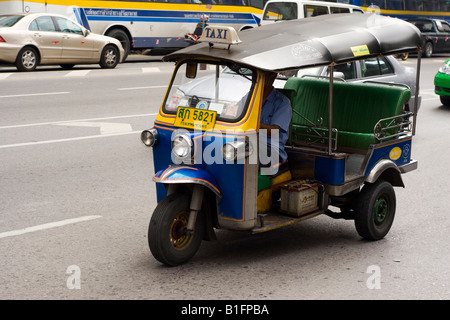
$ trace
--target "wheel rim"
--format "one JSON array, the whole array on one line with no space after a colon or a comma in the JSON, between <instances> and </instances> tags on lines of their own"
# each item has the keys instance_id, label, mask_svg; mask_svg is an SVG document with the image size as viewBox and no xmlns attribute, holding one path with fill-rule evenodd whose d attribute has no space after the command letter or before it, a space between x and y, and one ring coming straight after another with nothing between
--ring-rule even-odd
<instances>
[{"instance_id":1,"label":"wheel rim","mask_svg":"<svg viewBox=\"0 0 450 320\"><path fill-rule=\"evenodd\" d=\"M180 212L175 218L172 222L170 229L170 241L172 245L175 249L182 249L188 245L192 239L192 235L187 233L186 230L187 222L188 224L189 214L186 212Z\"/></svg>"},{"instance_id":2,"label":"wheel rim","mask_svg":"<svg viewBox=\"0 0 450 320\"><path fill-rule=\"evenodd\" d=\"M432 45L430 44L429 43L426 47L426 53L429 57L432 53Z\"/></svg>"},{"instance_id":3,"label":"wheel rim","mask_svg":"<svg viewBox=\"0 0 450 320\"><path fill-rule=\"evenodd\" d=\"M381 197L375 202L374 209L374 219L375 225L379 226L380 225L385 221L387 216L388 216L389 210L389 205L387 200L385 197Z\"/></svg>"},{"instance_id":4,"label":"wheel rim","mask_svg":"<svg viewBox=\"0 0 450 320\"><path fill-rule=\"evenodd\" d=\"M110 49L105 52L105 60L106 64L110 66L115 64L116 60L116 55L112 49Z\"/></svg>"},{"instance_id":5,"label":"wheel rim","mask_svg":"<svg viewBox=\"0 0 450 320\"><path fill-rule=\"evenodd\" d=\"M22 56L22 65L26 68L28 69L33 68L36 63L36 57L32 51L27 50L27 51L24 52Z\"/></svg>"}]
</instances>

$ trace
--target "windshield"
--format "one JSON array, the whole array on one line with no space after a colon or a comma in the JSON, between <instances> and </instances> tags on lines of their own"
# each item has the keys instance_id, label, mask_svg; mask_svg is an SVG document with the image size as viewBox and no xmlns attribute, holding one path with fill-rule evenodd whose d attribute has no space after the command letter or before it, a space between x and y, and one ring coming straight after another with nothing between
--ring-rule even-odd
<instances>
[{"instance_id":1,"label":"windshield","mask_svg":"<svg viewBox=\"0 0 450 320\"><path fill-rule=\"evenodd\" d=\"M24 16L20 15L0 15L0 27L10 27L12 26Z\"/></svg>"},{"instance_id":2,"label":"windshield","mask_svg":"<svg viewBox=\"0 0 450 320\"><path fill-rule=\"evenodd\" d=\"M213 111L217 113L216 119L226 121L236 121L240 119L245 112L248 100L253 83L254 73L251 69L230 66L202 63L183 63L178 69L163 107L165 112L170 113L175 113L181 107Z\"/></svg>"}]
</instances>

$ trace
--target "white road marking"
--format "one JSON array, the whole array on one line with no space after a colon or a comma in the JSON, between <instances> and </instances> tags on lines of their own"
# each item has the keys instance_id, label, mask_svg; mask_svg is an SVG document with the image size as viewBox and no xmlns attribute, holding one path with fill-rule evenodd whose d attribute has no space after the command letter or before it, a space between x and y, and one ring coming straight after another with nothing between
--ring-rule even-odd
<instances>
[{"instance_id":1,"label":"white road marking","mask_svg":"<svg viewBox=\"0 0 450 320\"><path fill-rule=\"evenodd\" d=\"M142 68L142 72L145 73L156 73L160 72L160 69L157 67L149 67L145 68Z\"/></svg>"},{"instance_id":2,"label":"white road marking","mask_svg":"<svg viewBox=\"0 0 450 320\"><path fill-rule=\"evenodd\" d=\"M158 114L156 113L152 113L148 114L137 114L133 115L117 116L98 118L81 119L75 120L64 121L50 122L35 123L29 124L16 125L4 126L0 126L0 129L4 129L19 128L36 126L53 125L59 124L70 123L80 121L92 121L109 120L113 119L130 118L140 117L155 116Z\"/></svg>"},{"instance_id":3,"label":"white road marking","mask_svg":"<svg viewBox=\"0 0 450 320\"><path fill-rule=\"evenodd\" d=\"M76 218L68 219L60 221L48 223L16 230L9 231L1 233L0 234L0 238L4 238L14 236L21 235L27 233L48 229L56 227L64 226L70 224L87 221L100 218L103 216L97 215L88 215L90 216L85 216Z\"/></svg>"},{"instance_id":4,"label":"white road marking","mask_svg":"<svg viewBox=\"0 0 450 320\"><path fill-rule=\"evenodd\" d=\"M138 87L121 88L116 89L119 90L136 90L147 89L151 89L166 88L167 86L168 85L164 85L160 86L154 86Z\"/></svg>"},{"instance_id":5,"label":"white road marking","mask_svg":"<svg viewBox=\"0 0 450 320\"><path fill-rule=\"evenodd\" d=\"M4 145L0 145L0 149L12 148L15 147L32 146L36 145L49 144L63 142L68 142L85 140L92 139L110 137L132 134L141 133L141 131L130 131L132 132L121 133L109 134L99 135L89 136L70 138L61 139L49 140L30 142L12 144Z\"/></svg>"},{"instance_id":6,"label":"white road marking","mask_svg":"<svg viewBox=\"0 0 450 320\"><path fill-rule=\"evenodd\" d=\"M65 77L80 77L85 76L92 70L73 70L75 71L71 71L64 76Z\"/></svg>"},{"instance_id":7,"label":"white road marking","mask_svg":"<svg viewBox=\"0 0 450 320\"><path fill-rule=\"evenodd\" d=\"M132 126L128 123L118 123L100 122L96 122L76 121L74 122L69 122L54 124L57 125L61 126L92 127L96 127L100 129L100 134L104 135L105 134L110 134L128 132L132 131Z\"/></svg>"},{"instance_id":8,"label":"white road marking","mask_svg":"<svg viewBox=\"0 0 450 320\"><path fill-rule=\"evenodd\" d=\"M37 96L54 95L68 94L71 92L48 92L46 93L40 93L26 94L22 94L10 95L0 96L0 98L9 98L20 97Z\"/></svg>"},{"instance_id":9,"label":"white road marking","mask_svg":"<svg viewBox=\"0 0 450 320\"><path fill-rule=\"evenodd\" d=\"M9 76L13 74L14 73L0 73L0 80L8 78Z\"/></svg>"}]
</instances>

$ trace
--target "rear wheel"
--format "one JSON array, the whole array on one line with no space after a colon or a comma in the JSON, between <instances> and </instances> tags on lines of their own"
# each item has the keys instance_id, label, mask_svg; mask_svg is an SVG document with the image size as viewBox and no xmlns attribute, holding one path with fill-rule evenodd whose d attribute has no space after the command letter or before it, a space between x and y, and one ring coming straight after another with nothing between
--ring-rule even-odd
<instances>
[{"instance_id":1,"label":"rear wheel","mask_svg":"<svg viewBox=\"0 0 450 320\"><path fill-rule=\"evenodd\" d=\"M31 47L24 47L19 53L16 59L15 65L18 70L21 71L31 71L35 70L38 64L39 60L39 58L37 50Z\"/></svg>"},{"instance_id":2,"label":"rear wheel","mask_svg":"<svg viewBox=\"0 0 450 320\"><path fill-rule=\"evenodd\" d=\"M187 232L186 228L189 218L189 214L190 196L183 194L172 194L161 201L157 206L154 211L150 221L148 233L148 240L150 249L154 257L159 261L170 266L175 266L189 261L195 254L198 250L202 241L205 227L204 224L204 218L199 211L193 233Z\"/></svg>"},{"instance_id":3,"label":"rear wheel","mask_svg":"<svg viewBox=\"0 0 450 320\"><path fill-rule=\"evenodd\" d=\"M123 61L125 61L125 60L129 54L131 49L130 40L126 32L120 29L114 29L110 31L106 34L106 35L114 38L120 41L124 50L124 56Z\"/></svg>"},{"instance_id":4,"label":"rear wheel","mask_svg":"<svg viewBox=\"0 0 450 320\"><path fill-rule=\"evenodd\" d=\"M360 194L355 209L355 226L359 235L368 240L380 240L388 233L392 225L395 216L396 202L395 192L391 184L386 181L380 180L372 184L365 185Z\"/></svg>"},{"instance_id":5,"label":"rear wheel","mask_svg":"<svg viewBox=\"0 0 450 320\"><path fill-rule=\"evenodd\" d=\"M107 45L103 50L100 59L100 63L99 63L102 68L115 68L119 62L120 56L119 50L115 46L111 45Z\"/></svg>"}]
</instances>

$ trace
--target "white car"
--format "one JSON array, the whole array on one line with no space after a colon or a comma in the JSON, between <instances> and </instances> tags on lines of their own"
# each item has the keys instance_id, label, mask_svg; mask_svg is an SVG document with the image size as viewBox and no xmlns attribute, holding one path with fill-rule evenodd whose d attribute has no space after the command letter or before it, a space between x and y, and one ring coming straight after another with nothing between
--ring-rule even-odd
<instances>
[{"instance_id":1,"label":"white car","mask_svg":"<svg viewBox=\"0 0 450 320\"><path fill-rule=\"evenodd\" d=\"M415 68L404 66L392 56L387 56L379 58L373 58L341 64L334 67L334 77L342 79L349 82L363 82L370 81L402 84L407 85L411 91L411 98L409 102L409 111L413 110L416 86L415 87L416 72ZM326 67L315 67L317 68L303 69L293 74L286 73L285 77L294 76L300 77L305 76L313 76L324 77L329 75L329 69ZM275 86L281 89L284 85L283 81L277 80ZM419 94L418 101L418 110L421 103L421 97Z\"/></svg>"},{"instance_id":2,"label":"white car","mask_svg":"<svg viewBox=\"0 0 450 320\"><path fill-rule=\"evenodd\" d=\"M64 16L56 14L40 13L21 14L14 14L0 15L0 62L13 63L19 71L34 71L38 65L60 65L64 68L71 68L76 64L89 64L98 63L103 68L115 68L122 60L124 56L124 50L119 41L114 38L93 33Z\"/></svg>"}]
</instances>

